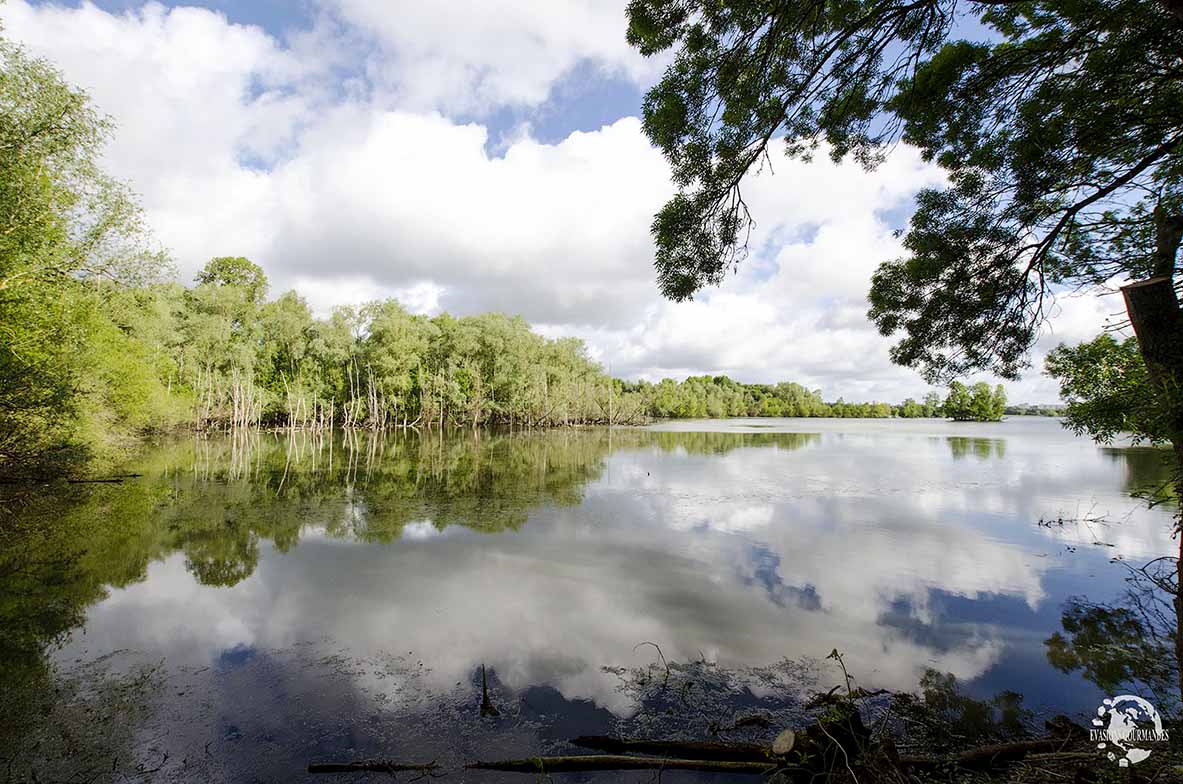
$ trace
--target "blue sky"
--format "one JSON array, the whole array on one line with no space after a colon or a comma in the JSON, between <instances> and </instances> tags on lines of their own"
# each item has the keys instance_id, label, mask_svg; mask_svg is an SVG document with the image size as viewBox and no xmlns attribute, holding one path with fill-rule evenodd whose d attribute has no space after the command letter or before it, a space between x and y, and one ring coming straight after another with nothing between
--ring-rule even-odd
<instances>
[{"instance_id":1,"label":"blue sky","mask_svg":"<svg viewBox=\"0 0 1183 784\"><path fill-rule=\"evenodd\" d=\"M643 92L660 77L664 62L644 59L625 43L624 0L462 0L441 4L394 0L216 0L168 3L110 0L89 3L10 0L0 5L4 34L53 61L118 125L105 151L105 165L139 192L148 222L186 280L212 255L248 255L265 269L276 294L293 287L321 315L340 305L393 296L414 312L468 314L494 309L522 315L544 334L581 337L592 355L620 375L639 379L721 372L746 381L793 380L821 390L829 398L899 400L928 391L918 375L889 362L890 343L866 320L868 280L877 266L902 252L893 231L906 223L917 189L942 185L943 174L901 145L875 173L819 155L812 164L786 160L744 184L757 222L750 260L721 286L682 304L659 298L652 270L651 216L673 193L667 164L643 135L638 117ZM1089 339L1120 304L1091 297L1063 298L1032 359L1036 369L1056 342ZM1034 372L1010 388L1012 400L1055 401L1055 384Z\"/></svg>"}]
</instances>

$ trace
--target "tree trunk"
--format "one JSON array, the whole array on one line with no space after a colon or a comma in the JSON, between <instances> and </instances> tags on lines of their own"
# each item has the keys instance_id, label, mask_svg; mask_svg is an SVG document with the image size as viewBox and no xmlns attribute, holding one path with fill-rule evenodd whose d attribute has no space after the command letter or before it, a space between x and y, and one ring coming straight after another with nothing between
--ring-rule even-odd
<instances>
[{"instance_id":1,"label":"tree trunk","mask_svg":"<svg viewBox=\"0 0 1183 784\"><path fill-rule=\"evenodd\" d=\"M1183 320L1171 275L1167 274L1122 287L1128 313L1150 378L1157 390L1168 419L1168 432L1175 454L1175 484L1179 500L1183 503ZM1174 605L1176 617L1175 654L1179 673L1180 693L1183 697L1183 533L1180 529L1181 521L1176 523L1176 535L1179 539Z\"/></svg>"},{"instance_id":2,"label":"tree trunk","mask_svg":"<svg viewBox=\"0 0 1183 784\"><path fill-rule=\"evenodd\" d=\"M1160 1L1164 8L1176 17L1179 21L1183 22L1183 0L1160 0Z\"/></svg>"}]
</instances>

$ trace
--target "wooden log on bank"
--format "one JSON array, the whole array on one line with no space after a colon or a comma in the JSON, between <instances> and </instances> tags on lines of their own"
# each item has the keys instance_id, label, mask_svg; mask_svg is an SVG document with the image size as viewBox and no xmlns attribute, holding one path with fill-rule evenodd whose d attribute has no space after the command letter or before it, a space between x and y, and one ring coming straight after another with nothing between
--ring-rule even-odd
<instances>
[{"instance_id":1,"label":"wooden log on bank","mask_svg":"<svg viewBox=\"0 0 1183 784\"><path fill-rule=\"evenodd\" d=\"M600 755L563 755L511 760L478 762L466 764L465 769L471 769L526 773L546 773L630 770L684 770L710 772L725 772L735 774L766 774L775 770L778 765L768 762L725 760L683 759L649 756Z\"/></svg>"}]
</instances>

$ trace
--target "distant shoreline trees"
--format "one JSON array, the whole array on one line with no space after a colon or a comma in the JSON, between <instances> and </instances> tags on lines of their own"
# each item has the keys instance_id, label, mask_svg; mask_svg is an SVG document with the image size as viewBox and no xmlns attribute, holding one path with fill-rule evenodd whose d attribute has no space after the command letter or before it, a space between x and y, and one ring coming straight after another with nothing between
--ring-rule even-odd
<instances>
[{"instance_id":1,"label":"distant shoreline trees","mask_svg":"<svg viewBox=\"0 0 1183 784\"><path fill-rule=\"evenodd\" d=\"M1055 416L1061 412L1057 406L1030 406L1007 409L1005 392L1001 386L992 388L983 381L969 387L954 381L944 402L937 392L929 392L921 403L910 397L901 403L824 401L820 390L812 390L793 382L770 384L745 384L723 376L691 376L681 382L665 379L655 384L646 382L623 382L623 390L640 394L647 415L657 418L790 417L863 418L927 418L946 417L959 421L998 421L1007 413Z\"/></svg>"}]
</instances>

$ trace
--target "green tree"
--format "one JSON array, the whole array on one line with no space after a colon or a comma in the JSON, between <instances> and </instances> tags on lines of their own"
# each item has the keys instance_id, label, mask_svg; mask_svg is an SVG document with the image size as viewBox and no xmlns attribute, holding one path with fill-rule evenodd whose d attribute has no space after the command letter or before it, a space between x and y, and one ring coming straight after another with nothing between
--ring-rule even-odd
<instances>
[{"instance_id":1,"label":"green tree","mask_svg":"<svg viewBox=\"0 0 1183 784\"><path fill-rule=\"evenodd\" d=\"M238 292L243 300L256 305L261 304L268 288L266 276L261 268L244 257L215 257L209 261L197 275L195 279L197 283L222 287L229 287Z\"/></svg>"},{"instance_id":2,"label":"green tree","mask_svg":"<svg viewBox=\"0 0 1183 784\"><path fill-rule=\"evenodd\" d=\"M1006 396L1003 388L1000 384L993 389L985 382L978 382L972 388L971 392L972 400L971 405L974 417L978 421L1000 421L1004 415L1006 403Z\"/></svg>"},{"instance_id":3,"label":"green tree","mask_svg":"<svg viewBox=\"0 0 1183 784\"><path fill-rule=\"evenodd\" d=\"M948 395L941 407L944 415L957 421L968 421L973 419L972 400L969 389L959 381L954 381L950 383Z\"/></svg>"},{"instance_id":4,"label":"green tree","mask_svg":"<svg viewBox=\"0 0 1183 784\"><path fill-rule=\"evenodd\" d=\"M386 409L398 422L417 415L418 407L414 398L417 389L418 373L428 355L433 339L439 338L439 327L420 316L413 316L393 299L378 303L366 305L365 313L368 323L360 360L365 366L367 379L372 385L374 399L371 407ZM374 415L380 419L383 412L375 410Z\"/></svg>"},{"instance_id":5,"label":"green tree","mask_svg":"<svg viewBox=\"0 0 1183 784\"><path fill-rule=\"evenodd\" d=\"M1120 342L1107 333L1073 347L1062 345L1048 353L1045 365L1046 372L1059 380L1061 397L1067 402L1066 424L1077 433L1087 433L1100 442L1109 443L1119 434L1125 432L1132 434L1135 440L1159 444L1168 442L1170 438L1169 412L1163 407L1152 385L1135 339L1131 337Z\"/></svg>"},{"instance_id":6,"label":"green tree","mask_svg":"<svg viewBox=\"0 0 1183 784\"><path fill-rule=\"evenodd\" d=\"M954 380L950 385L948 394L942 406L944 415L957 421L999 421L1005 412L1006 400L1005 392L1001 384L993 389L985 382L979 382L970 387Z\"/></svg>"},{"instance_id":7,"label":"green tree","mask_svg":"<svg viewBox=\"0 0 1183 784\"><path fill-rule=\"evenodd\" d=\"M938 382L981 369L1012 379L1023 369L1056 290L1120 284L1156 409L1153 429L1173 445L1178 495L1183 497L1183 319L1175 289L1183 231L1183 3L1178 0L985 0L958 5L955 0L824 0L807 4L756 0L630 0L628 40L647 56L674 48L673 63L644 100L644 131L669 159L678 191L653 220L658 282L664 294L679 301L720 280L744 257L751 220L742 190L746 174L766 160L776 139L791 156L806 158L826 142L829 156L875 166L891 143L903 139L946 170L948 188L922 190L904 239L905 257L882 264L872 279L869 316L884 335L903 335L891 351L893 360ZM1110 398L1092 409L1104 417L1083 429L1104 433L1114 424ZM1183 541L1180 536L1175 614L1183 622ZM981 40L962 40L962 31L984 29ZM1183 634L1176 636L1176 657L1183 662ZM1145 408L1128 416L1147 421Z\"/></svg>"},{"instance_id":8,"label":"green tree","mask_svg":"<svg viewBox=\"0 0 1183 784\"><path fill-rule=\"evenodd\" d=\"M939 394L933 391L926 394L923 406L923 417L936 417L940 415L942 406Z\"/></svg>"},{"instance_id":9,"label":"green tree","mask_svg":"<svg viewBox=\"0 0 1183 784\"><path fill-rule=\"evenodd\" d=\"M186 368L188 383L197 396L199 424L228 423L243 425L258 422L266 404L265 388L256 384L256 373L260 358L263 333L260 315L267 287L265 275L258 266L241 257L213 258L196 277L197 286L187 291L181 329L184 338L180 362Z\"/></svg>"},{"instance_id":10,"label":"green tree","mask_svg":"<svg viewBox=\"0 0 1183 784\"><path fill-rule=\"evenodd\" d=\"M110 446L156 413L151 406L161 400L150 353L112 322L112 293L120 287L151 280L166 262L149 251L137 206L125 186L101 172L96 161L111 123L96 113L85 94L69 86L51 66L0 38L0 421L0 472L29 473L60 470Z\"/></svg>"}]
</instances>

